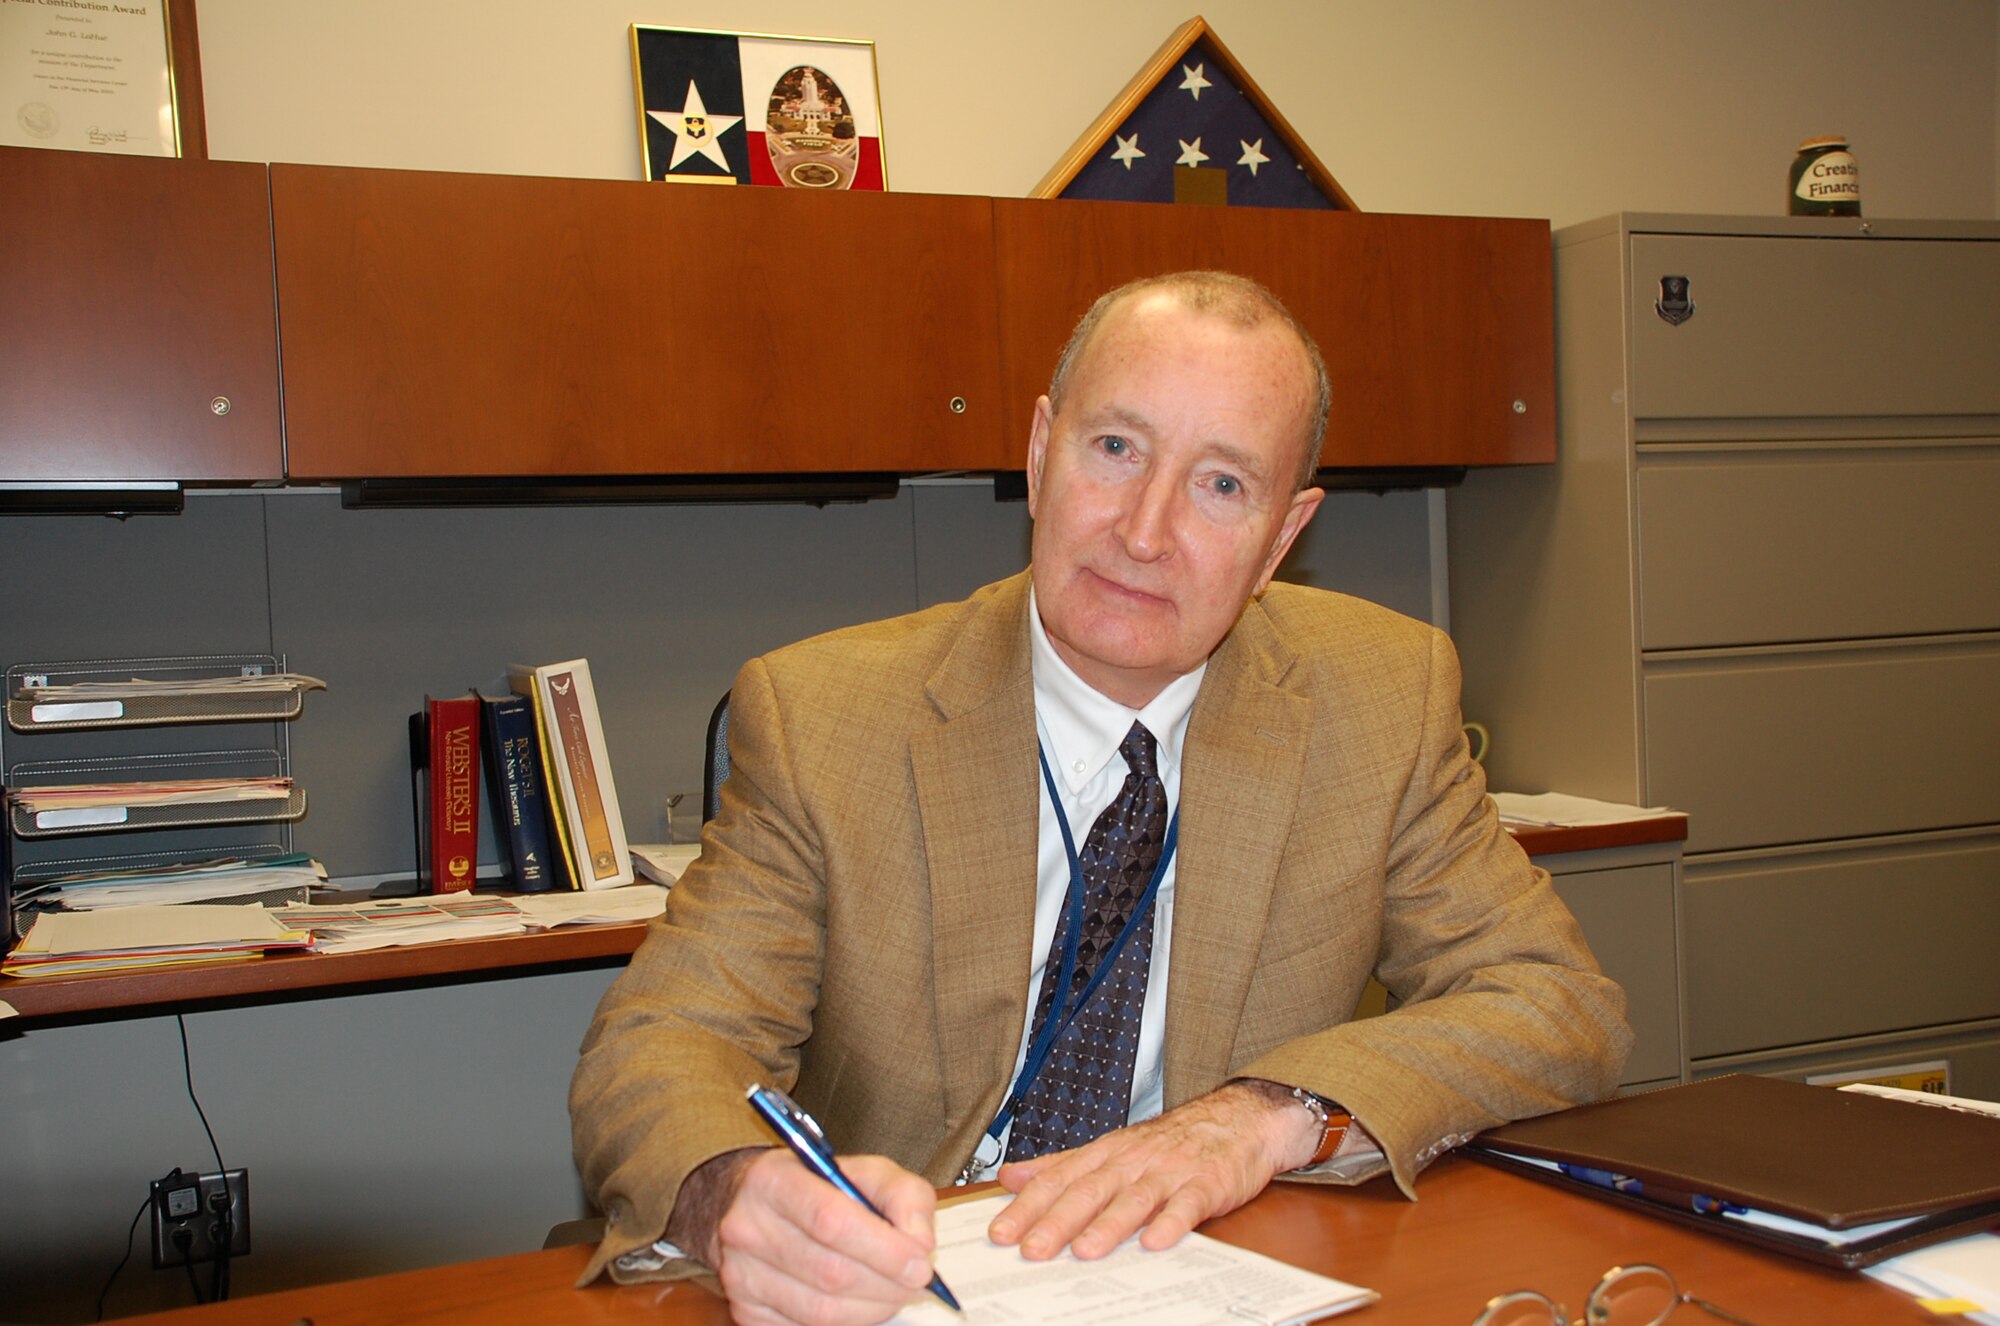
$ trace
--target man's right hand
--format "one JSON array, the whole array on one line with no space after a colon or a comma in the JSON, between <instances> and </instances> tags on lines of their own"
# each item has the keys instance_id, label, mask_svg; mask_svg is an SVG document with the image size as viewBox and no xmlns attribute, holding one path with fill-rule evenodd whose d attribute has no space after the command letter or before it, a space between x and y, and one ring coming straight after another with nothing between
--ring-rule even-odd
<instances>
[{"instance_id":1,"label":"man's right hand","mask_svg":"<svg viewBox=\"0 0 2000 1326\"><path fill-rule=\"evenodd\" d=\"M668 1233L682 1248L698 1249L720 1276L734 1321L745 1326L870 1326L884 1321L925 1291L933 1273L935 1192L928 1183L881 1156L841 1157L841 1168L886 1218L878 1218L780 1149L730 1153L712 1160L689 1176ZM680 1217L705 1207L723 1212L701 1232Z\"/></svg>"}]
</instances>

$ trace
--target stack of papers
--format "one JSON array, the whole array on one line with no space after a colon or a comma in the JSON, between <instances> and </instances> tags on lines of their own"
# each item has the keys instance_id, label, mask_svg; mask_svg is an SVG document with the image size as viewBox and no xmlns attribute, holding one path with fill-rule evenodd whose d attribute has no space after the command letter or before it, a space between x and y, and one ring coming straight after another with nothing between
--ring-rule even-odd
<instances>
[{"instance_id":1,"label":"stack of papers","mask_svg":"<svg viewBox=\"0 0 2000 1326\"><path fill-rule=\"evenodd\" d=\"M268 951L307 948L311 935L282 925L271 911L256 905L195 905L140 905L85 912L50 912L37 916L28 934L0 966L0 974L17 977L67 975L166 967L258 957Z\"/></svg>"},{"instance_id":2,"label":"stack of papers","mask_svg":"<svg viewBox=\"0 0 2000 1326\"><path fill-rule=\"evenodd\" d=\"M55 830L110 826L127 823L133 808L263 801L288 801L294 785L289 777L237 777L231 778L187 779L18 787L7 791L8 803L32 816L35 830Z\"/></svg>"},{"instance_id":3,"label":"stack of papers","mask_svg":"<svg viewBox=\"0 0 2000 1326\"><path fill-rule=\"evenodd\" d=\"M1558 793L1532 794L1493 792L1492 797L1501 820L1506 823L1537 827L1571 827L1669 817L1682 813L1669 808L1632 806Z\"/></svg>"},{"instance_id":4,"label":"stack of papers","mask_svg":"<svg viewBox=\"0 0 2000 1326\"><path fill-rule=\"evenodd\" d=\"M349 906L293 904L273 909L273 914L287 927L311 931L313 951L324 953L356 952L388 947L512 934L570 924L643 920L664 911L665 889L649 883L602 890L511 896L459 893L404 899L377 899Z\"/></svg>"},{"instance_id":5,"label":"stack of papers","mask_svg":"<svg viewBox=\"0 0 2000 1326\"><path fill-rule=\"evenodd\" d=\"M372 900L350 906L291 904L272 910L284 925L310 931L312 951L322 953L354 952L447 940L480 938L525 932L529 927L527 919L510 900L496 896L458 893L417 898Z\"/></svg>"},{"instance_id":6,"label":"stack of papers","mask_svg":"<svg viewBox=\"0 0 2000 1326\"><path fill-rule=\"evenodd\" d=\"M198 903L224 900L305 901L311 889L325 883L325 867L306 854L289 854L259 859L225 858L184 864L62 876L17 889L16 904L77 910L149 904Z\"/></svg>"},{"instance_id":7,"label":"stack of papers","mask_svg":"<svg viewBox=\"0 0 2000 1326\"><path fill-rule=\"evenodd\" d=\"M609 889L554 892L519 896L513 900L533 925L544 928L573 924L639 921L663 914L668 888L658 884L641 883Z\"/></svg>"},{"instance_id":8,"label":"stack of papers","mask_svg":"<svg viewBox=\"0 0 2000 1326\"><path fill-rule=\"evenodd\" d=\"M74 701L155 696L202 696L326 689L325 681L302 674L284 672L280 673L231 674L171 679L133 679L110 681L91 681L24 687L18 693L18 697L39 702Z\"/></svg>"}]
</instances>

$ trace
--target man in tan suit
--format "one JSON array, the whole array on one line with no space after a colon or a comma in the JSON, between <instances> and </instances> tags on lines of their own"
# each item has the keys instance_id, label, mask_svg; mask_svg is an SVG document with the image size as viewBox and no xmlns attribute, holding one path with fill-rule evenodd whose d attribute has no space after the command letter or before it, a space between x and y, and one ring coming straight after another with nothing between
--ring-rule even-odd
<instances>
[{"instance_id":1,"label":"man in tan suit","mask_svg":"<svg viewBox=\"0 0 2000 1326\"><path fill-rule=\"evenodd\" d=\"M1310 483L1327 408L1325 371L1310 340L1266 291L1235 278L1189 273L1112 292L1084 318L1036 412L1027 459L1034 530L1032 570L953 604L812 639L749 663L735 685L723 807L663 918L600 1006L571 1092L579 1166L609 1225L591 1270L630 1279L716 1268L739 1321L880 1322L928 1282L934 1186L988 1173L1021 1121L1007 1106L1041 1023L1033 1008L1084 877L1059 840L1141 776L1174 808L1179 844L1163 852L1137 1003L1118 1016L1138 1029L1110 1132L998 1168L1015 1199L991 1230L1031 1258L1104 1255L1135 1230L1155 1248L1252 1197L1277 1175L1349 1183L1386 1171L1408 1193L1422 1165L1483 1127L1605 1095L1630 1047L1620 990L1602 977L1547 879L1500 830L1460 731L1456 656L1440 632L1355 599L1269 581L1323 496ZM772 1143L742 1098L752 1081L787 1087L819 1119L886 1221L842 1197ZM1385 1017L1352 1020L1371 974L1397 1005ZM1138 756L1111 747L1134 719L1157 741Z\"/></svg>"}]
</instances>

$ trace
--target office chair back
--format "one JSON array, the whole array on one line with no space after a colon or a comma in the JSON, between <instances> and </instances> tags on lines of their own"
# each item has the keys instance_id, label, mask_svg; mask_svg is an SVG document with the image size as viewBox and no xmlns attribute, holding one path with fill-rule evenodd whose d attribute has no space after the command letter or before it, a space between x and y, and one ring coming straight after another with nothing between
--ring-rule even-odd
<instances>
[{"instance_id":1,"label":"office chair back","mask_svg":"<svg viewBox=\"0 0 2000 1326\"><path fill-rule=\"evenodd\" d=\"M706 732L702 818L704 825L718 813L720 789L730 774L730 759L728 745L728 716L730 692L726 690L712 712Z\"/></svg>"}]
</instances>

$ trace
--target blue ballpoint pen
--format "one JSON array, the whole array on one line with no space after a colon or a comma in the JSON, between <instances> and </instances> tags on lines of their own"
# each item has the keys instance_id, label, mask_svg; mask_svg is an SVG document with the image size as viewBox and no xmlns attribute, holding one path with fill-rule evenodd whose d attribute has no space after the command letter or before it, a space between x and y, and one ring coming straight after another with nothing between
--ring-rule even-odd
<instances>
[{"instance_id":1,"label":"blue ballpoint pen","mask_svg":"<svg viewBox=\"0 0 2000 1326\"><path fill-rule=\"evenodd\" d=\"M805 1166L881 1219L881 1213L839 1168L832 1148L817 1122L781 1090L753 1084L746 1093L747 1100L760 1117ZM928 1285L928 1290L954 1311L964 1312L958 1301L935 1271Z\"/></svg>"}]
</instances>

